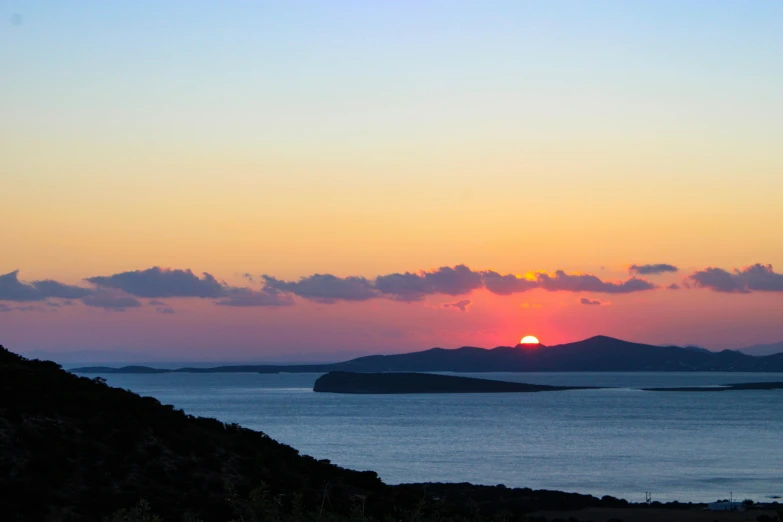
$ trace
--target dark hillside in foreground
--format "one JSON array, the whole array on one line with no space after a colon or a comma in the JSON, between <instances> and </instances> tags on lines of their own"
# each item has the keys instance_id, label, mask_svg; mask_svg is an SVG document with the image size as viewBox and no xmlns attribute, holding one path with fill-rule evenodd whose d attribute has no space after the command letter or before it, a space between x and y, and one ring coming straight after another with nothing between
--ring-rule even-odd
<instances>
[{"instance_id":1,"label":"dark hillside in foreground","mask_svg":"<svg viewBox=\"0 0 783 522\"><path fill-rule=\"evenodd\" d=\"M0 347L0 519L4 522L61 521L102 521L119 509L130 508L143 499L167 522L182 521L188 512L204 522L238 520L348 520L369 520L436 520L480 520L492 520L505 511L504 520L523 520L523 515L540 509L577 509L589 506L628 505L625 501L568 493L464 484L442 484L387 486L372 471L356 472L299 454L294 448L278 443L262 433L210 419L194 417L148 398L64 371L56 363L25 359ZM265 484L266 494L257 492ZM142 520L121 517L115 520Z\"/></svg>"},{"instance_id":2,"label":"dark hillside in foreground","mask_svg":"<svg viewBox=\"0 0 783 522\"><path fill-rule=\"evenodd\" d=\"M275 373L279 372L300 373L325 373L331 371L366 372L567 372L585 371L606 372L658 371L743 372L783 372L783 353L761 357L756 357L729 350L715 352L691 347L657 346L629 342L604 336L597 336L578 342L548 347L499 347L492 349L465 347L454 349L435 348L406 354L365 356L341 363L312 365L262 365L226 366L211 368L184 368L176 370L161 370L143 367L108 368L104 367L85 367L72 370L77 373L144 373L183 372L199 373L246 372Z\"/></svg>"},{"instance_id":3,"label":"dark hillside in foreground","mask_svg":"<svg viewBox=\"0 0 783 522\"><path fill-rule=\"evenodd\" d=\"M152 398L144 398L97 381L79 377L60 369L56 363L26 360L0 347L0 516L2 521L69 520L98 520L120 508L132 506L142 498L150 502L157 512L178 521L187 510L207 520L229 520L233 513L226 499L231 488L241 496L265 483L275 491L299 492L314 504L323 496L324 484L329 484L337 507L353 493L369 494L384 487L374 472L355 472L301 455L294 449L273 440L264 434L214 420L189 416Z\"/></svg>"}]
</instances>

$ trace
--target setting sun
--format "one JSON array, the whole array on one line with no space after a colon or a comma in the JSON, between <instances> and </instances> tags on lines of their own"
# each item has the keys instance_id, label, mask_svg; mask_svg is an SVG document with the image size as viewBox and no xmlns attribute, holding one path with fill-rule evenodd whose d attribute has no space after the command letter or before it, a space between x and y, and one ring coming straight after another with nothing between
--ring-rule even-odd
<instances>
[{"instance_id":1,"label":"setting sun","mask_svg":"<svg viewBox=\"0 0 783 522\"><path fill-rule=\"evenodd\" d=\"M528 335L529 336L525 336L521 339L520 344L540 344L538 339L536 337Z\"/></svg>"}]
</instances>

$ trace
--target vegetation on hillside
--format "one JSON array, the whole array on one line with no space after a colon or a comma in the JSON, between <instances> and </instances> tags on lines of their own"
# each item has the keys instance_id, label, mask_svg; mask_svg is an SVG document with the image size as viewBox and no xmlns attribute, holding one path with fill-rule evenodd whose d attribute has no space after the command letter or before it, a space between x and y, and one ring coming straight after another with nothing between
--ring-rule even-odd
<instances>
[{"instance_id":1,"label":"vegetation on hillside","mask_svg":"<svg viewBox=\"0 0 783 522\"><path fill-rule=\"evenodd\" d=\"M538 509L577 509L588 506L626 506L626 501L560 492L464 484L435 484L385 485L372 471L352 471L304 455L264 434L213 419L195 417L150 398L108 386L103 379L76 376L47 361L27 360L0 347L0 519L6 522L60 521L191 522L265 521L402 520L423 522L429 520L519 520Z\"/></svg>"}]
</instances>

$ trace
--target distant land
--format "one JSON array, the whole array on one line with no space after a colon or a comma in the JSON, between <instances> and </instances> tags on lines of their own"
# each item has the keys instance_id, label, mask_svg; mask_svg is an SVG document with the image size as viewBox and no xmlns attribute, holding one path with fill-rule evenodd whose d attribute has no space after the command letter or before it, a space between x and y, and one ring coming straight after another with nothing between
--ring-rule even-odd
<instances>
[{"instance_id":1,"label":"distant land","mask_svg":"<svg viewBox=\"0 0 783 522\"><path fill-rule=\"evenodd\" d=\"M273 365L236 365L201 368L188 367L176 369L155 368L144 366L127 366L118 368L95 366L75 368L72 372L85 374L186 372L191 373L326 373L332 371L342 371L368 373L379 372L584 372L627 372L638 371L661 372L675 371L690 372L783 372L783 353L764 356L754 356L731 350L716 352L689 347L657 346L625 341L605 336L596 336L581 341L548 347L542 345L507 347L488 349L469 347L454 349L435 348L406 354L365 356L338 363L325 364Z\"/></svg>"},{"instance_id":2,"label":"distant land","mask_svg":"<svg viewBox=\"0 0 783 522\"><path fill-rule=\"evenodd\" d=\"M362 394L446 393L496 393L556 391L586 389L594 387L577 387L540 385L464 377L422 373L397 372L391 373L363 373L332 371L318 378L314 384L313 391L318 392Z\"/></svg>"},{"instance_id":3,"label":"distant land","mask_svg":"<svg viewBox=\"0 0 783 522\"><path fill-rule=\"evenodd\" d=\"M764 356L783 353L783 341L770 344L758 344L737 350L747 355L758 356Z\"/></svg>"},{"instance_id":4,"label":"distant land","mask_svg":"<svg viewBox=\"0 0 783 522\"><path fill-rule=\"evenodd\" d=\"M783 382L755 382L753 383L738 383L715 386L699 386L667 387L643 388L642 391L683 392L715 392L761 390L778 390L783 389Z\"/></svg>"}]
</instances>

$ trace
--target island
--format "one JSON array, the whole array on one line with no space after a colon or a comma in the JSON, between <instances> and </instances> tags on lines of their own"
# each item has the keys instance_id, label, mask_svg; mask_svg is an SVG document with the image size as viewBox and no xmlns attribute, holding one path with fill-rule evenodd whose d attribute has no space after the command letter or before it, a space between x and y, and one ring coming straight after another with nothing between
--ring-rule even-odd
<instances>
[{"instance_id":1,"label":"island","mask_svg":"<svg viewBox=\"0 0 783 522\"><path fill-rule=\"evenodd\" d=\"M314 383L313 392L358 394L411 394L434 393L496 393L556 391L586 389L594 389L594 387L578 387L541 385L425 373L398 372L382 373L364 373L337 371L332 371L318 378Z\"/></svg>"},{"instance_id":2,"label":"island","mask_svg":"<svg viewBox=\"0 0 783 522\"><path fill-rule=\"evenodd\" d=\"M783 382L757 382L753 383L738 383L714 386L697 386L667 387L641 388L644 391L679 392L722 392L726 391L761 390L778 390L783 389Z\"/></svg>"}]
</instances>

